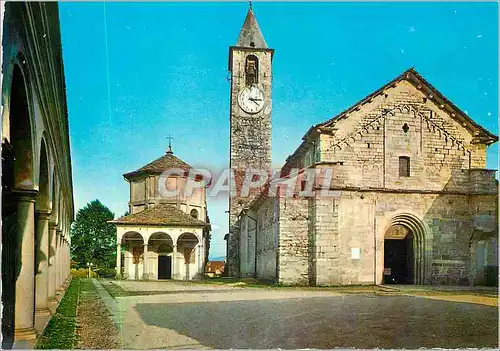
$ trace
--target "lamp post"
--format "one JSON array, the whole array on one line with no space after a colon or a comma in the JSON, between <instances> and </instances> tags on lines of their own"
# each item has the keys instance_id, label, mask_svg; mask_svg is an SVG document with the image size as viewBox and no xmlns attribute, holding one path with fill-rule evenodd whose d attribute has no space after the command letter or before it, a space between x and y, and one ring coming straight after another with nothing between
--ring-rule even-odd
<instances>
[{"instance_id":1,"label":"lamp post","mask_svg":"<svg viewBox=\"0 0 500 351\"><path fill-rule=\"evenodd\" d=\"M91 263L87 263L88 267L88 278L91 278L91 266L94 264L90 262Z\"/></svg>"}]
</instances>

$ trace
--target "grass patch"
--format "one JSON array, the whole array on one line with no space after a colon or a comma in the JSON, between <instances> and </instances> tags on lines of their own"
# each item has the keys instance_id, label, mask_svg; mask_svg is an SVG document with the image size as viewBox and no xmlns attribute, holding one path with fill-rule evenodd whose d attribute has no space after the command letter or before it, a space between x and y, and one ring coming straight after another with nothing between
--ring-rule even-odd
<instances>
[{"instance_id":1,"label":"grass patch","mask_svg":"<svg viewBox=\"0 0 500 351\"><path fill-rule=\"evenodd\" d=\"M80 279L74 278L71 282L64 296L55 313L52 317L43 334L40 338L35 348L40 349L74 349L76 340L75 336L77 308L81 284Z\"/></svg>"},{"instance_id":2,"label":"grass patch","mask_svg":"<svg viewBox=\"0 0 500 351\"><path fill-rule=\"evenodd\" d=\"M110 281L100 281L101 284L104 288L110 295L112 298L127 296L134 296L138 295L136 293L132 291L128 291L124 289Z\"/></svg>"}]
</instances>

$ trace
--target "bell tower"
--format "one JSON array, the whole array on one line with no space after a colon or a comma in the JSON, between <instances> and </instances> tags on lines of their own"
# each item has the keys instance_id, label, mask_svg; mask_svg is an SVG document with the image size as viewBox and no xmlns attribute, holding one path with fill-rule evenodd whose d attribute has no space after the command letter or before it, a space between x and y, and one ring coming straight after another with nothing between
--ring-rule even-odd
<instances>
[{"instance_id":1,"label":"bell tower","mask_svg":"<svg viewBox=\"0 0 500 351\"><path fill-rule=\"evenodd\" d=\"M259 169L270 170L271 164L271 120L272 102L271 95L272 73L272 61L274 50L268 47L261 32L252 8L251 3L236 45L229 48L229 71L231 75L230 110L230 166L235 176L231 181L237 192L236 197L229 197L229 231L227 247L227 263L226 268L230 276L239 276L239 233L238 214L258 193L258 189L250 192L249 196L240 196L240 189L243 182L245 169Z\"/></svg>"}]
</instances>

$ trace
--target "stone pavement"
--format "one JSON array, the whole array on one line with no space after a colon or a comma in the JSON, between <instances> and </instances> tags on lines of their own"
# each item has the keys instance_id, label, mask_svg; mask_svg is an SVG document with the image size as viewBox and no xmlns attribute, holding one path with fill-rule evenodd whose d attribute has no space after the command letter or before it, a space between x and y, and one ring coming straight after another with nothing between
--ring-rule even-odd
<instances>
[{"instance_id":1,"label":"stone pavement","mask_svg":"<svg viewBox=\"0 0 500 351\"><path fill-rule=\"evenodd\" d=\"M350 348L416 348L421 347L464 348L498 347L498 308L476 304L460 303L410 296L378 296L374 294L348 295L329 290L314 290L230 287L218 285L171 282L119 282L120 286L148 291L162 283L167 294L121 297L117 298L115 312L120 311L120 334L123 348L143 349L162 348L172 349L235 348Z\"/></svg>"}]
</instances>

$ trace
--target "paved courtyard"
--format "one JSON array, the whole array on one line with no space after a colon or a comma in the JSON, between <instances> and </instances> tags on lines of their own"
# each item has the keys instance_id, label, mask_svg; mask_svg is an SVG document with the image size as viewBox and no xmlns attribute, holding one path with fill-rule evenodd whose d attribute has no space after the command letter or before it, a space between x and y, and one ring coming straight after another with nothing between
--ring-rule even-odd
<instances>
[{"instance_id":1,"label":"paved courtyard","mask_svg":"<svg viewBox=\"0 0 500 351\"><path fill-rule=\"evenodd\" d=\"M350 295L328 290L308 290L234 287L213 285L157 282L119 282L122 287L131 290L157 291L164 288L166 295L133 296L116 298L116 305L120 315L121 337L124 348L216 348L220 349L239 348L323 348L398 348L439 347L447 348L484 347L496 347L498 343L498 316L497 307L459 302L454 302L411 296L378 296L374 294Z\"/></svg>"}]
</instances>

